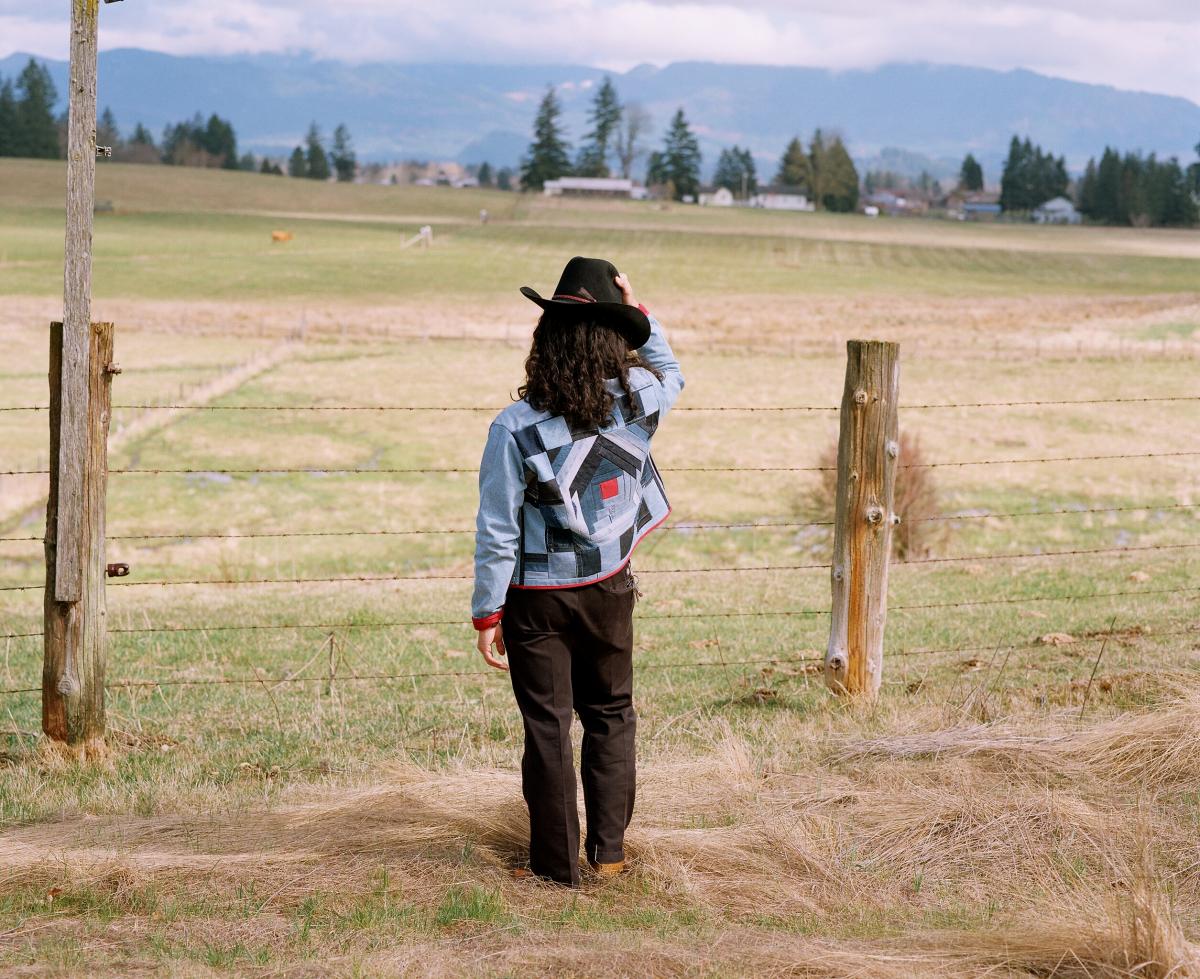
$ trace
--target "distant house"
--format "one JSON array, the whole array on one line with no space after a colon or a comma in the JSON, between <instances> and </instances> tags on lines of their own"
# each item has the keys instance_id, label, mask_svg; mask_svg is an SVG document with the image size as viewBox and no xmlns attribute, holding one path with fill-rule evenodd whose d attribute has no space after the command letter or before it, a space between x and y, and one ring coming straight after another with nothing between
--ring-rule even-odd
<instances>
[{"instance_id":1,"label":"distant house","mask_svg":"<svg viewBox=\"0 0 1200 979\"><path fill-rule=\"evenodd\" d=\"M815 210L815 204L808 199L806 195L773 188L767 188L751 199L751 206L772 210L780 210L802 212L810 212Z\"/></svg>"},{"instance_id":2,"label":"distant house","mask_svg":"<svg viewBox=\"0 0 1200 979\"><path fill-rule=\"evenodd\" d=\"M955 191L948 195L945 203L947 216L958 220L983 221L995 220L1002 214L998 194L981 191L971 192Z\"/></svg>"},{"instance_id":3,"label":"distant house","mask_svg":"<svg viewBox=\"0 0 1200 979\"><path fill-rule=\"evenodd\" d=\"M544 195L553 196L596 197L630 199L635 196L635 188L632 180L620 178L564 177L556 180L549 180L544 183Z\"/></svg>"},{"instance_id":4,"label":"distant house","mask_svg":"<svg viewBox=\"0 0 1200 979\"><path fill-rule=\"evenodd\" d=\"M735 203L735 199L733 193L726 187L722 186L717 188L711 192L701 193L699 196L699 204L703 206L732 207Z\"/></svg>"},{"instance_id":5,"label":"distant house","mask_svg":"<svg viewBox=\"0 0 1200 979\"><path fill-rule=\"evenodd\" d=\"M875 217L879 214L895 215L910 214L915 212L921 213L928 208L924 201L915 200L907 194L900 194L892 190L879 190L865 196L862 201L864 212L868 206L876 209Z\"/></svg>"},{"instance_id":6,"label":"distant house","mask_svg":"<svg viewBox=\"0 0 1200 979\"><path fill-rule=\"evenodd\" d=\"M994 219L1002 213L1001 205L997 202L977 201L968 201L963 203L961 210L962 220L989 220Z\"/></svg>"},{"instance_id":7,"label":"distant house","mask_svg":"<svg viewBox=\"0 0 1200 979\"><path fill-rule=\"evenodd\" d=\"M1080 224L1081 216L1071 200L1060 196L1043 203L1033 210L1032 217L1036 223L1049 224Z\"/></svg>"}]
</instances>

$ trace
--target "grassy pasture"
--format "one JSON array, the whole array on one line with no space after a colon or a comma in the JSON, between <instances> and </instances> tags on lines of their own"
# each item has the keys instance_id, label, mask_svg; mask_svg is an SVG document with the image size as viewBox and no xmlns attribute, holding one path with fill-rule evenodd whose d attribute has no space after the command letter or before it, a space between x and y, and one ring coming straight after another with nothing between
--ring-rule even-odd
<instances>
[{"instance_id":1,"label":"grassy pasture","mask_svg":"<svg viewBox=\"0 0 1200 979\"><path fill-rule=\"evenodd\" d=\"M1200 543L1200 456L937 468L945 526L927 556L968 560L896 564L891 576L885 689L875 710L848 709L828 698L811 669L827 633L828 578L822 570L675 573L674 569L787 567L825 562L831 541L811 497L812 473L687 473L676 467L814 466L837 431L833 412L675 413L656 449L681 527L654 535L639 554L638 702L644 784L630 839L634 872L576 895L509 883L503 866L520 855L519 719L504 677L482 672L466 621L474 474L222 474L205 469L473 467L489 413L195 411L115 446L112 468L190 468L198 474L110 477L110 560L130 561L135 577L109 588L110 678L165 683L111 691L112 760L91 770L68 765L37 745L38 695L4 696L6 751L0 793L0 963L45 974L508 974L908 976L1188 975L1200 930L1197 775L1196 594L1200 548L995 560L999 554ZM681 407L837 404L848 336L901 339L902 403L1196 395L1192 337L1200 321L1200 235L948 224L548 202L479 192L304 185L248 175L104 166L99 191L117 210L97 217L97 313L118 321L116 404L172 401L271 348L301 320L311 329L279 362L214 404L501 406L518 383L530 316L514 289L526 281L547 289L568 254L612 254L677 338L688 381ZM1199 450L1200 403L1184 402L901 412L933 462ZM9 356L0 373L0 408L44 400L45 328L61 278L61 167L0 160L0 324ZM0 412L0 470L41 467L44 415ZM3 687L39 685L39 639L3 639ZM40 545L0 541L3 586L40 581ZM0 479L0 537L38 536L41 518ZM0 632L37 631L41 594L0 591ZM403 580L156 587L138 581L342 577L404 576ZM372 536L125 539L129 536L353 532ZM398 249L419 223L438 228L432 251ZM296 231L291 245L270 246L272 227ZM980 514L1058 510L1030 518ZM117 430L139 413L117 409Z\"/></svg>"}]
</instances>

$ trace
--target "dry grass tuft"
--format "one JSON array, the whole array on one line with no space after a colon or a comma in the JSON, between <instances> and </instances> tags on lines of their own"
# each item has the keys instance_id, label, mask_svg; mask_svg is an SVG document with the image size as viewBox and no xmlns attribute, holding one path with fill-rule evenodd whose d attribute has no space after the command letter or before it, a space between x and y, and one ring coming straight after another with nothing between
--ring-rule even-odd
<instances>
[{"instance_id":1,"label":"dry grass tuft","mask_svg":"<svg viewBox=\"0 0 1200 979\"><path fill-rule=\"evenodd\" d=\"M1195 783L1200 777L1200 685L1179 678L1169 679L1179 692L1165 704L1086 727L1079 726L1077 712L1064 716L1051 732L1031 736L1010 723L967 726L860 741L844 746L838 756L844 760L868 757L916 758L983 757L1021 770L1055 774L1087 775L1141 791Z\"/></svg>"}]
</instances>

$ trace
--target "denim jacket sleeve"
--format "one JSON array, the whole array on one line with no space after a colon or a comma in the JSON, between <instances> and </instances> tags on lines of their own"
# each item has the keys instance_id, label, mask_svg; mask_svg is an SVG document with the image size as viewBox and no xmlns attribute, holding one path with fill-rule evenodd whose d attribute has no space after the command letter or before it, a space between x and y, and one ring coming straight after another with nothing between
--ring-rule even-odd
<instances>
[{"instance_id":1,"label":"denim jacket sleeve","mask_svg":"<svg viewBox=\"0 0 1200 979\"><path fill-rule=\"evenodd\" d=\"M511 432L502 425L494 423L490 429L480 465L479 480L480 501L477 517L474 586L472 602L472 620L476 629L485 629L500 621L507 591L515 570L520 544L519 516L525 490L522 457Z\"/></svg>"},{"instance_id":2,"label":"denim jacket sleeve","mask_svg":"<svg viewBox=\"0 0 1200 979\"><path fill-rule=\"evenodd\" d=\"M642 311L648 314L651 326L651 336L637 352L646 363L657 370L662 376L659 386L660 394L660 417L666 415L678 398L684 386L685 381L678 362L667 340L661 324L645 307L641 306Z\"/></svg>"}]
</instances>

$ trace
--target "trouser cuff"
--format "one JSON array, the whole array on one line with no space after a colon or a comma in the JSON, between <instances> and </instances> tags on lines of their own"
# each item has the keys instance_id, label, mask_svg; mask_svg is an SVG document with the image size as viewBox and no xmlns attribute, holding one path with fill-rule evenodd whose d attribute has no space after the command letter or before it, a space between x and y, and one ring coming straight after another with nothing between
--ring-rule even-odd
<instances>
[{"instance_id":1,"label":"trouser cuff","mask_svg":"<svg viewBox=\"0 0 1200 979\"><path fill-rule=\"evenodd\" d=\"M596 863L615 863L622 862L625 858L625 854L623 848L607 849L587 847L588 859Z\"/></svg>"}]
</instances>

